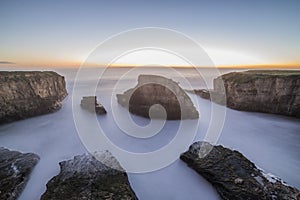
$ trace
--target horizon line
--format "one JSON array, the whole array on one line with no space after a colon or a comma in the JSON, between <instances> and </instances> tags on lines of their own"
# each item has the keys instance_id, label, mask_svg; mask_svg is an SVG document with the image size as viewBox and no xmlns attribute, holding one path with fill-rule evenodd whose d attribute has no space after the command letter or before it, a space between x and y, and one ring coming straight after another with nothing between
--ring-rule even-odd
<instances>
[{"instance_id":1,"label":"horizon line","mask_svg":"<svg viewBox=\"0 0 300 200\"><path fill-rule=\"evenodd\" d=\"M300 63L287 64L281 63L283 64L256 64L226 65L204 66L181 65L149 65L127 64L109 64L111 65L105 64L89 64L85 65L81 64L73 63L69 65L68 64L64 65L60 65L56 64L55 65L47 64L39 64L27 65L29 64L20 65L16 63L17 64L9 65L0 64L0 69L3 65L3 67L30 68L78 68L82 67L87 68L107 67L124 68L133 68L137 67L144 68L166 67L179 68L228 68L242 68L240 69L247 68L285 68L292 69L299 68L300 70Z\"/></svg>"}]
</instances>

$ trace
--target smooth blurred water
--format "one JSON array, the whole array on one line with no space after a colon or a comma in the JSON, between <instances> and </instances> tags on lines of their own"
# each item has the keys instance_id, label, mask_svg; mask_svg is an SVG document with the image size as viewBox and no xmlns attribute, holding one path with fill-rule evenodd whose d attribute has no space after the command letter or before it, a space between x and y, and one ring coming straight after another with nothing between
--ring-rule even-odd
<instances>
[{"instance_id":1,"label":"smooth blurred water","mask_svg":"<svg viewBox=\"0 0 300 200\"><path fill-rule=\"evenodd\" d=\"M37 154L42 158L33 171L26 187L19 199L39 199L41 194L46 190L46 183L54 176L59 173L59 162L70 159L74 156L87 152L76 130L73 118L72 101L72 91L76 73L76 69L61 69L56 71L65 76L67 81L68 97L64 100L62 109L57 112L20 121L0 126L0 146L23 152L32 152ZM300 172L300 120L293 118L276 115L243 112L227 109L226 118L223 130L218 142L227 147L237 149L258 166L264 170L280 177L289 184L300 188L300 182L298 176ZM179 160L177 160L167 167L153 172L136 174L130 172L129 179L131 184L139 199L219 199L215 190L209 183ZM138 139L127 135L115 124L111 108L111 101L116 101L116 97L111 97L111 92L120 75L125 74L129 69L113 69L106 72L98 85L96 93L99 101L104 105L108 112L106 116L97 116L98 120L110 140L119 147L133 152L149 152L167 145L175 136L179 121L168 121L160 133L148 139ZM210 122L211 102L202 99L189 93L194 102L198 103L201 116L199 120L199 127L194 141L202 140ZM212 87L212 80L216 75L208 69L203 69L202 73L210 80L208 87L193 69L179 69L179 74L187 78L193 88ZM95 70L90 69L91 76L78 77L79 91L85 94L91 86ZM136 84L138 72L125 77L121 82L117 92L121 92ZM180 82L181 78L177 72L161 71L161 74ZM150 120L135 116L131 117L138 125L147 125ZM124 108L116 106L120 115L129 112ZM143 69L143 74L151 74L154 69ZM224 73L231 70L224 70L220 73ZM188 89L187 85L181 86Z\"/></svg>"}]
</instances>

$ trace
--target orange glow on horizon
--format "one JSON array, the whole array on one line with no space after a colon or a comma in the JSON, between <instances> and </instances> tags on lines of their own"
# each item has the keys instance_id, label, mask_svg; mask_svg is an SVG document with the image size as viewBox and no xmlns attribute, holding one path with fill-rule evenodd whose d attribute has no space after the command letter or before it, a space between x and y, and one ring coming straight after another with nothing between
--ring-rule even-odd
<instances>
[{"instance_id":1,"label":"orange glow on horizon","mask_svg":"<svg viewBox=\"0 0 300 200\"><path fill-rule=\"evenodd\" d=\"M122 63L114 64L106 64L102 63L98 64L92 63L68 62L50 62L40 63L36 62L38 63L26 63L4 64L0 64L0 68L2 66L10 67L23 68L28 68L32 67L37 68L73 68L86 67L90 68L99 67L113 67L120 68L125 67L123 68L138 67L166 67L166 66L155 66L131 64L125 64L127 63L121 64ZM251 68L255 69L264 68L288 69L300 69L300 63L292 63L294 64L288 63L283 63L281 64L256 64L234 65L230 65L208 66L197 66L195 67L204 68L216 67L219 68ZM167 66L168 67L181 68L189 68L194 67L194 66L172 65Z\"/></svg>"}]
</instances>

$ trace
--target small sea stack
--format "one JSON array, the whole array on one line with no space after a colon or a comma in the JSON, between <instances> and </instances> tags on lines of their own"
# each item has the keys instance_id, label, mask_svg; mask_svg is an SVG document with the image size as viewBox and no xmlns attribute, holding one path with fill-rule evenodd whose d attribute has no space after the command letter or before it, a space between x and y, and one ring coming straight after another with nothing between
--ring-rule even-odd
<instances>
[{"instance_id":1,"label":"small sea stack","mask_svg":"<svg viewBox=\"0 0 300 200\"><path fill-rule=\"evenodd\" d=\"M95 113L101 115L105 114L107 113L103 105L98 103L97 101L97 97L95 96L86 96L82 98L80 106L84 109L90 112Z\"/></svg>"}]
</instances>

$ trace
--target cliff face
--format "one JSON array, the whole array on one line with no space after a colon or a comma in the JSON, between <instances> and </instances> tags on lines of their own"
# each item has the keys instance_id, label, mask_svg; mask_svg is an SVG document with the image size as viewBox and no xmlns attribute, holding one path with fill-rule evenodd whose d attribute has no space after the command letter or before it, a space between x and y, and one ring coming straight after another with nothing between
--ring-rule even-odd
<instances>
[{"instance_id":1,"label":"cliff face","mask_svg":"<svg viewBox=\"0 0 300 200\"><path fill-rule=\"evenodd\" d=\"M134 88L130 89L123 94L117 95L118 101L121 105L127 107L131 113L139 115L145 117L149 117L149 111L151 107L151 117L156 118L164 118L164 113L162 113L162 108L160 107L152 106L157 104L161 106L165 109L167 115L167 119L175 120L176 119L194 119L199 117L198 111L197 111L188 95L185 92L177 83L170 79L161 76L151 75L140 75L138 79L138 83Z\"/></svg>"},{"instance_id":2,"label":"cliff face","mask_svg":"<svg viewBox=\"0 0 300 200\"><path fill-rule=\"evenodd\" d=\"M64 77L54 72L40 72L34 71L28 72L24 71L20 72L0 72L0 124L30 117L43 114L49 113L55 111L61 107L61 101L67 96L66 85Z\"/></svg>"},{"instance_id":3,"label":"cliff face","mask_svg":"<svg viewBox=\"0 0 300 200\"><path fill-rule=\"evenodd\" d=\"M284 70L250 70L252 71L240 72L235 72L223 75L214 80L214 92L217 92L221 90L221 79L223 79L226 94L227 106L234 109L248 111L262 112L286 115L300 117L300 71Z\"/></svg>"}]
</instances>

